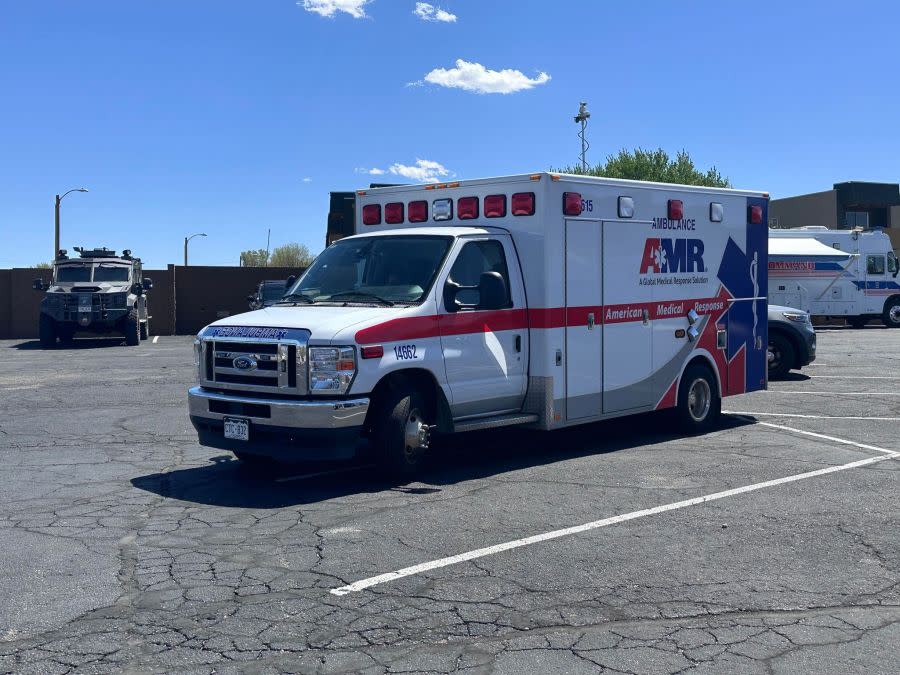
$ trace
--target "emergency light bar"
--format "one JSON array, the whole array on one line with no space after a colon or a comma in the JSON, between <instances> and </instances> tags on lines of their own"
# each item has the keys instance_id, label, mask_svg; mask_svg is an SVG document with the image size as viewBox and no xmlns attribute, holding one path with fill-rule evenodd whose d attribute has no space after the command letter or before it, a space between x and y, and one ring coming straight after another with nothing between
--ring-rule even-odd
<instances>
[{"instance_id":1,"label":"emergency light bar","mask_svg":"<svg viewBox=\"0 0 900 675\"><path fill-rule=\"evenodd\" d=\"M402 224L404 221L404 203L400 202L390 203L385 205L384 214L386 224Z\"/></svg>"},{"instance_id":2,"label":"emergency light bar","mask_svg":"<svg viewBox=\"0 0 900 675\"><path fill-rule=\"evenodd\" d=\"M422 222L426 222L428 218L428 202L423 200L421 201L417 201L409 202L408 207L408 219L410 223Z\"/></svg>"},{"instance_id":3,"label":"emergency light bar","mask_svg":"<svg viewBox=\"0 0 900 675\"><path fill-rule=\"evenodd\" d=\"M459 220L477 219L479 215L479 202L478 197L473 196L471 197L462 197L457 200L457 216Z\"/></svg>"}]
</instances>

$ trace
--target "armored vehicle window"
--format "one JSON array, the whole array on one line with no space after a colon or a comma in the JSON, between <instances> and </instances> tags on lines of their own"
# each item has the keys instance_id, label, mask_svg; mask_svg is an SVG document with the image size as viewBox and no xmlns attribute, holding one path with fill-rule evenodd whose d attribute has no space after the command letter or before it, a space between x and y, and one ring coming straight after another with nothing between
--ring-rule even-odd
<instances>
[{"instance_id":1,"label":"armored vehicle window","mask_svg":"<svg viewBox=\"0 0 900 675\"><path fill-rule=\"evenodd\" d=\"M129 281L130 266L125 265L107 264L102 263L94 269L94 281L98 282L121 281Z\"/></svg>"},{"instance_id":2,"label":"armored vehicle window","mask_svg":"<svg viewBox=\"0 0 900 675\"><path fill-rule=\"evenodd\" d=\"M76 282L86 282L91 280L91 269L90 265L62 265L57 268L56 281L61 283Z\"/></svg>"},{"instance_id":3,"label":"armored vehicle window","mask_svg":"<svg viewBox=\"0 0 900 675\"><path fill-rule=\"evenodd\" d=\"M880 275L885 274L885 258L881 255L871 255L867 257L867 274Z\"/></svg>"}]
</instances>

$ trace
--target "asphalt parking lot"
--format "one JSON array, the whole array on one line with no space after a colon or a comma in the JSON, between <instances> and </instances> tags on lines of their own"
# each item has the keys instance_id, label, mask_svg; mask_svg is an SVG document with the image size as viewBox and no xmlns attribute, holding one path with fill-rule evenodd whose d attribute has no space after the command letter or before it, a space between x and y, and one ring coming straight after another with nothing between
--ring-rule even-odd
<instances>
[{"instance_id":1,"label":"asphalt parking lot","mask_svg":"<svg viewBox=\"0 0 900 675\"><path fill-rule=\"evenodd\" d=\"M900 332L873 327L861 330L822 330L817 363L766 392L726 399L724 428L703 437L681 438L666 432L665 417L646 416L551 434L509 432L465 436L444 445L420 482L395 486L373 479L371 470L309 466L270 476L250 474L228 455L197 446L186 412L186 389L192 382L190 337L164 337L131 349L93 339L62 350L42 351L32 342L0 341L0 671L47 673L84 672L490 672L505 673L846 672L893 673L900 670L900 462Z\"/></svg>"}]
</instances>

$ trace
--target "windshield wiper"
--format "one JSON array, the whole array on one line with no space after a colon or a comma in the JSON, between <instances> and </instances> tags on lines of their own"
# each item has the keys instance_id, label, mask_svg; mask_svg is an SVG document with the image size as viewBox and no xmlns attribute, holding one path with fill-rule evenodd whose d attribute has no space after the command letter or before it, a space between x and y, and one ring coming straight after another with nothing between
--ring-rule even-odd
<instances>
[{"instance_id":1,"label":"windshield wiper","mask_svg":"<svg viewBox=\"0 0 900 675\"><path fill-rule=\"evenodd\" d=\"M327 301L330 301L342 296L357 297L374 300L387 306L394 306L395 303L391 301L374 294L362 291L346 291L330 295Z\"/></svg>"},{"instance_id":2,"label":"windshield wiper","mask_svg":"<svg viewBox=\"0 0 900 675\"><path fill-rule=\"evenodd\" d=\"M286 304L290 302L295 299L303 300L307 304L313 304L313 300L312 300L307 296L301 293L291 293L283 296L273 304Z\"/></svg>"}]
</instances>

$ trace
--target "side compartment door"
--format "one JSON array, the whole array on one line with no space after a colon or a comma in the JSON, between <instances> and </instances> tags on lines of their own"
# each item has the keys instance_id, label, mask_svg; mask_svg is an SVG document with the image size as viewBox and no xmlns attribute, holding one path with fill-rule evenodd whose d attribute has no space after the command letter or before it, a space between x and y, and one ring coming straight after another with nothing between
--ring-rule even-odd
<instances>
[{"instance_id":1,"label":"side compartment door","mask_svg":"<svg viewBox=\"0 0 900 675\"><path fill-rule=\"evenodd\" d=\"M602 247L603 243L601 221L566 220L566 247L565 268L566 290L566 347L565 360L567 393L566 398L566 418L570 420L600 416L603 411L603 345L604 335L602 325L603 284Z\"/></svg>"},{"instance_id":2,"label":"side compartment door","mask_svg":"<svg viewBox=\"0 0 900 675\"><path fill-rule=\"evenodd\" d=\"M651 380L653 352L652 348L653 332L651 312L655 293L654 283L659 281L660 256L665 255L651 231L649 222L629 221L603 221L603 330L604 334L603 353L604 371L603 375L604 413L642 410L654 407L658 398L657 387Z\"/></svg>"},{"instance_id":3,"label":"side compartment door","mask_svg":"<svg viewBox=\"0 0 900 675\"><path fill-rule=\"evenodd\" d=\"M448 383L451 393L451 411L455 418L521 410L527 385L528 339L527 313L522 278L511 239L503 234L459 240L449 272L438 286L438 298L441 342ZM506 298L494 299L488 307L479 287L485 274L502 277L506 287ZM457 289L451 307L447 302L449 297L446 292L449 287Z\"/></svg>"}]
</instances>

